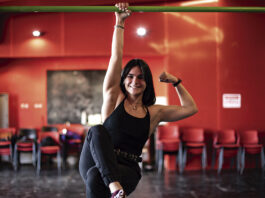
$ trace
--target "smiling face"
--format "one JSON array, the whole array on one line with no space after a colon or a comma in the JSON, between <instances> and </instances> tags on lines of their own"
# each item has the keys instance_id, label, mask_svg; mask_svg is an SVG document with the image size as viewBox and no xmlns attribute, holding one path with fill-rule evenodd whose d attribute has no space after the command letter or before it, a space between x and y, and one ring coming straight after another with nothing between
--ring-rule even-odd
<instances>
[{"instance_id":1,"label":"smiling face","mask_svg":"<svg viewBox=\"0 0 265 198\"><path fill-rule=\"evenodd\" d=\"M144 60L140 59L131 59L125 66L122 71L121 75L120 84L121 91L123 92L125 96L128 96L128 94L138 94L140 93L142 97L142 101L145 106L149 106L155 104L155 100L156 100L155 96L155 92L153 82L152 74L150 69L148 65ZM132 86L130 84L134 76L138 77L136 83L134 84L138 85L133 87L136 89L132 89ZM132 74L133 76L128 76L128 74ZM142 74L139 77L138 74Z\"/></svg>"},{"instance_id":2,"label":"smiling face","mask_svg":"<svg viewBox=\"0 0 265 198\"><path fill-rule=\"evenodd\" d=\"M127 93L132 95L135 96L143 94L145 89L146 89L146 84L143 73L142 72L139 66L134 66L129 72L124 81L124 85Z\"/></svg>"}]
</instances>

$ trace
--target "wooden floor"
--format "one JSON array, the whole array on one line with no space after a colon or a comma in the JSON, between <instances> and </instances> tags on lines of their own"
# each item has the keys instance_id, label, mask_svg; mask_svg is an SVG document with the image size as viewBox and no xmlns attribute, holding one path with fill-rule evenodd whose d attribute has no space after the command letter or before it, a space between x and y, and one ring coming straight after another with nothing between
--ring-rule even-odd
<instances>
[{"instance_id":1,"label":"wooden floor","mask_svg":"<svg viewBox=\"0 0 265 198\"><path fill-rule=\"evenodd\" d=\"M218 176L214 170L208 170L203 173L202 171L187 171L180 175L176 172L165 172L160 175L155 172L144 172L141 180L135 192L130 195L129 198L251 198L265 198L265 174L259 169L246 169L243 175L239 175L233 170L225 170ZM0 163L0 198L16 198L14 197L24 198L85 198L85 190L77 168L68 168L62 171L61 175L57 174L56 167L48 167L41 171L40 176L36 176L34 168L30 165L23 165L17 173L13 171L12 167L9 165L4 163Z\"/></svg>"}]
</instances>

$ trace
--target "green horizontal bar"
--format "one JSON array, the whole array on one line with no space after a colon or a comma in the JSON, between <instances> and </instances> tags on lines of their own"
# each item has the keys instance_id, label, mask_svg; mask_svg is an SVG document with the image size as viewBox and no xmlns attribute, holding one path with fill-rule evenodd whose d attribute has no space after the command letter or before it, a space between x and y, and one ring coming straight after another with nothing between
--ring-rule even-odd
<instances>
[{"instance_id":1,"label":"green horizontal bar","mask_svg":"<svg viewBox=\"0 0 265 198\"><path fill-rule=\"evenodd\" d=\"M130 6L129 9L134 12L261 12L265 13L265 7L186 7L164 6ZM114 6L1 6L0 8L0 12L13 12L17 13L26 12L114 12L119 10Z\"/></svg>"}]
</instances>

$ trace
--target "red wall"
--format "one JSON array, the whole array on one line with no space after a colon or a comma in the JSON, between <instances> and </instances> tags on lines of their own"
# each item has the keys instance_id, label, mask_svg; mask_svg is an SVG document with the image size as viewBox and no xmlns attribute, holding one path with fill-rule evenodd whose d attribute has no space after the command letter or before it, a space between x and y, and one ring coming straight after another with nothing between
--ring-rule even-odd
<instances>
[{"instance_id":1,"label":"red wall","mask_svg":"<svg viewBox=\"0 0 265 198\"><path fill-rule=\"evenodd\" d=\"M46 70L53 70L106 69L108 62L110 53L112 34L114 23L114 15L111 13L50 13L34 13L32 14L21 14L13 15L6 21L2 41L0 44L0 55L2 58L0 62L0 92L7 92L10 96L10 126L17 127L34 127L38 128L46 123L47 119L46 104ZM139 13L135 13L132 19L128 19L128 25L126 25L125 46L125 52L124 65L130 58L137 57L142 58L146 60L152 69L157 96L165 96L167 91L166 86L158 82L158 77L165 67L164 55L158 54L149 44L159 42L164 39L163 22L164 18L159 13L153 14L145 14L143 22L143 14ZM143 25L150 29L149 36L145 38L138 38L135 33L136 29L139 25ZM35 29L39 29L44 31L44 35L40 38L33 38L30 33ZM28 109L21 108L22 103L30 104ZM43 108L39 109L34 108L34 104L42 104ZM158 27L154 24L160 24Z\"/></svg>"},{"instance_id":2,"label":"red wall","mask_svg":"<svg viewBox=\"0 0 265 198\"><path fill-rule=\"evenodd\" d=\"M263 115L265 108L264 102L265 92L260 90L265 90L265 78L262 77L265 72L265 62L264 58L265 46L265 30L264 25L265 15L260 13L167 13L169 50L168 63L168 67L170 72L177 74L183 79L183 83L188 89L197 102L200 112L193 117L179 122L182 125L188 125L201 126L210 129L218 129L233 128L241 130L250 129L254 129L265 130ZM222 93L239 93L242 97L242 107L239 109L226 109L222 108ZM220 1L218 6L265 6L265 2L255 1ZM169 87L169 99L171 103L176 103L176 95L173 88Z\"/></svg>"},{"instance_id":3,"label":"red wall","mask_svg":"<svg viewBox=\"0 0 265 198\"><path fill-rule=\"evenodd\" d=\"M265 107L264 103L265 99L265 80L264 76L265 72L265 36L265 28L264 24L265 18L265 13L243 13L239 14L233 13L220 13L218 16L218 25L224 32L224 41L218 45L218 50L219 54L217 59L218 81L219 84L218 95L219 102L223 93L240 93L242 98L242 109L225 109L221 108L221 102L218 103L220 118L218 127L223 128L234 128L242 130L249 129L265 130L264 117ZM251 3L244 3L244 5L248 5L265 6L265 2L257 1L251 1ZM221 6L234 6L237 4L227 1L223 1Z\"/></svg>"},{"instance_id":4,"label":"red wall","mask_svg":"<svg viewBox=\"0 0 265 198\"><path fill-rule=\"evenodd\" d=\"M178 76L183 80L183 84L189 91L194 98L199 108L199 113L192 117L179 122L181 125L196 126L201 126L209 128L216 128L217 124L217 95L216 91L217 87L216 74L216 48L217 42L213 31L216 27L216 21L217 13L169 13L168 16L168 40L169 44L168 63L168 71ZM169 97L170 103L174 103L178 104L177 95L172 86L169 86Z\"/></svg>"},{"instance_id":5,"label":"red wall","mask_svg":"<svg viewBox=\"0 0 265 198\"><path fill-rule=\"evenodd\" d=\"M39 58L17 59L4 59L0 64L1 81L0 86L0 92L10 93L10 114L9 118L10 122L10 126L20 128L25 127L30 127L39 128L47 123L47 102L46 98L47 82L47 75L46 77L47 70L81 70L106 69L108 63L109 57L91 57L87 58ZM165 86L160 88L157 81L159 73L161 73L163 68L160 67L164 62L163 58L157 57L143 57L152 67L154 78L154 82L156 86L156 93L159 95L165 95L166 90ZM29 108L21 108L21 104L25 104L23 103L29 104ZM42 104L43 108L34 108L34 104ZM125 56L124 63L125 63L130 59Z\"/></svg>"},{"instance_id":6,"label":"red wall","mask_svg":"<svg viewBox=\"0 0 265 198\"><path fill-rule=\"evenodd\" d=\"M126 26L125 43L125 54L128 58L135 57L144 57L151 61L159 58L159 62L153 61L150 68L160 68L154 70L156 80L161 70L166 70L182 78L183 82L195 99L199 108L199 114L177 123L184 126L200 126L211 129L232 128L238 128L242 129L253 128L264 130L262 115L265 109L263 103L265 95L262 91L265 85L263 76L264 70L264 20L264 14L249 13L134 13L132 17L128 19ZM113 13L32 13L30 14L20 14L12 15L5 23L0 45L1 68L1 92L9 92L13 101L17 100L17 105L31 98L36 94L41 102L45 101L46 69L60 69L81 69L106 68L110 51L110 46L114 20ZM242 93L242 109L222 109L222 93ZM154 81L158 95L168 95L170 104L178 104L177 94L170 85L166 91L165 85ZM10 123L14 126L29 122L30 118L19 119L17 107L11 105L11 114ZM135 30L139 25L147 27L149 31L145 38L136 37ZM32 37L30 32L36 28L44 31L44 36L38 39ZM239 6L243 3L232 4L228 1L221 1L220 6ZM250 4L260 6L259 1L254 1ZM26 86L22 87L28 83L29 79L33 87ZM44 123L46 116L42 115ZM246 2L242 1L246 7ZM11 58L6 60L2 58ZM23 95L23 99L19 98Z\"/></svg>"}]
</instances>

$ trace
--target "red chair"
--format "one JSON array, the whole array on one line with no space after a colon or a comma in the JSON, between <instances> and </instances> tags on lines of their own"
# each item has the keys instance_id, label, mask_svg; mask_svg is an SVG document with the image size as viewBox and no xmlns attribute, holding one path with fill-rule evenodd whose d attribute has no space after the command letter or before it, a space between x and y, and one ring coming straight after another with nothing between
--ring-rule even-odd
<instances>
[{"instance_id":1,"label":"red chair","mask_svg":"<svg viewBox=\"0 0 265 198\"><path fill-rule=\"evenodd\" d=\"M53 132L49 132L45 131L47 132L41 132L39 133L38 142L38 149L37 168L37 174L39 175L41 169L41 165L42 155L57 155L57 165L59 175L61 172L61 151L60 138L60 134L57 132L51 131Z\"/></svg>"},{"instance_id":2,"label":"red chair","mask_svg":"<svg viewBox=\"0 0 265 198\"><path fill-rule=\"evenodd\" d=\"M79 124L72 124L69 126L62 126L56 127L59 129L61 137L63 149L62 153L63 157L63 162L64 168L66 165L66 161L68 156L71 154L77 155L78 160L82 149L84 135L86 130L85 127Z\"/></svg>"},{"instance_id":3,"label":"red chair","mask_svg":"<svg viewBox=\"0 0 265 198\"><path fill-rule=\"evenodd\" d=\"M240 138L238 134L235 130L231 129L226 129L228 130L222 130L218 132L214 135L213 146L213 152L212 163L212 167L214 167L215 163L215 156L217 152L219 154L218 161L218 174L221 172L223 164L224 158L225 157L234 157L236 154L237 160L237 169L239 172L240 166L240 146L239 141L240 143Z\"/></svg>"},{"instance_id":4,"label":"red chair","mask_svg":"<svg viewBox=\"0 0 265 198\"><path fill-rule=\"evenodd\" d=\"M182 144L181 144L179 128L178 126L170 126L167 125L163 126L159 126L157 129L156 143L157 151L157 160L158 172L161 173L164 167L164 155L166 154L173 155L177 155L177 161L179 168L180 174L182 171Z\"/></svg>"},{"instance_id":5,"label":"red chair","mask_svg":"<svg viewBox=\"0 0 265 198\"><path fill-rule=\"evenodd\" d=\"M206 145L204 141L204 129L200 128L186 128L188 129L184 129L182 134L183 150L183 169L185 168L187 160L187 153L189 153L193 155L197 155L199 154L201 155L201 159L202 165L203 170L205 170L207 163L207 154Z\"/></svg>"},{"instance_id":6,"label":"red chair","mask_svg":"<svg viewBox=\"0 0 265 198\"><path fill-rule=\"evenodd\" d=\"M37 133L36 129L28 129L24 128L26 129L20 129L19 131L18 140L15 144L14 151L14 167L16 171L20 162L20 153L23 152L32 152L32 163L35 168L36 163L36 159L37 143Z\"/></svg>"},{"instance_id":7,"label":"red chair","mask_svg":"<svg viewBox=\"0 0 265 198\"><path fill-rule=\"evenodd\" d=\"M264 150L263 145L259 143L258 132L257 130L248 130L240 133L240 137L241 139L240 144L241 142L241 151L242 149L241 156L241 168L240 172L242 175L245 165L245 158L246 154L253 155L261 154L260 155L261 167L263 171L265 167L264 152Z\"/></svg>"},{"instance_id":8,"label":"red chair","mask_svg":"<svg viewBox=\"0 0 265 198\"><path fill-rule=\"evenodd\" d=\"M0 156L5 155L9 156L9 159L13 166L13 141L16 134L16 132L15 128L3 128L1 129L0 130Z\"/></svg>"}]
</instances>

